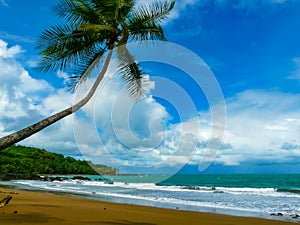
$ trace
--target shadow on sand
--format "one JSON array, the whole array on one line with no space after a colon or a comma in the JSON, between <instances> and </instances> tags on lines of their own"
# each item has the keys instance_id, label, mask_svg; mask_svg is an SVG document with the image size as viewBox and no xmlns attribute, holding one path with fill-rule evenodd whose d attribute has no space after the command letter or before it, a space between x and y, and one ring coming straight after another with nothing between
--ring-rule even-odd
<instances>
[{"instance_id":1,"label":"shadow on sand","mask_svg":"<svg viewBox=\"0 0 300 225\"><path fill-rule=\"evenodd\" d=\"M26 214L1 214L0 217L0 224L4 223L15 224L29 223L32 224L41 224L51 222L62 222L63 220L59 218L54 217L43 214L37 213L30 213Z\"/></svg>"},{"instance_id":2,"label":"shadow on sand","mask_svg":"<svg viewBox=\"0 0 300 225\"><path fill-rule=\"evenodd\" d=\"M158 224L143 222L135 222L124 220L120 220L118 221L109 221L93 222L86 222L83 224L103 225L156 225Z\"/></svg>"}]
</instances>

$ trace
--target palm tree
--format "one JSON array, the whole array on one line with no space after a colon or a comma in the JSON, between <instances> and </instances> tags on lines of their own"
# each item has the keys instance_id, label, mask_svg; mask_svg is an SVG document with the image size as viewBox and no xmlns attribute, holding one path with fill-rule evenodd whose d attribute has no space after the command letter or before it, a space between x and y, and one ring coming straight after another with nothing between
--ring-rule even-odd
<instances>
[{"instance_id":1,"label":"palm tree","mask_svg":"<svg viewBox=\"0 0 300 225\"><path fill-rule=\"evenodd\" d=\"M106 72L113 54L113 49L117 48L117 55L119 59L119 71L127 86L129 91L132 96L139 96L143 94L143 76L138 64L125 46L130 41L159 40L166 40L161 23L167 17L174 6L175 2L167 0L156 0L146 5L136 5L135 0L60 0L55 9L56 14L63 19L63 24L55 25L44 31L41 35L37 46L40 50L43 57L39 67L44 72L67 71L73 74L71 78L72 88L75 88L86 80L99 64L104 61L102 68L89 92L84 98L74 105L51 116L21 130L1 138L0 139L0 150L18 142L34 134L69 115L75 112L86 104L92 97Z\"/></svg>"}]
</instances>

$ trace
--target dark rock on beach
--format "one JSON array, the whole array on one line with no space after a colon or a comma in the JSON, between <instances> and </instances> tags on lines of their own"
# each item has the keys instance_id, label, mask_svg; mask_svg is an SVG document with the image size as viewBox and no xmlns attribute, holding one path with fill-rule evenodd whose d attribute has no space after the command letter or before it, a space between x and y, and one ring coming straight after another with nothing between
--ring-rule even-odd
<instances>
[{"instance_id":1,"label":"dark rock on beach","mask_svg":"<svg viewBox=\"0 0 300 225\"><path fill-rule=\"evenodd\" d=\"M274 216L283 216L283 214L279 212L280 213L272 213L269 215Z\"/></svg>"},{"instance_id":2,"label":"dark rock on beach","mask_svg":"<svg viewBox=\"0 0 300 225\"><path fill-rule=\"evenodd\" d=\"M51 182L56 181L61 181L68 180L68 178L64 177L54 176L56 177L46 176L40 176L40 180L43 181L47 181Z\"/></svg>"},{"instance_id":3,"label":"dark rock on beach","mask_svg":"<svg viewBox=\"0 0 300 225\"><path fill-rule=\"evenodd\" d=\"M75 180L80 180L91 181L91 179L87 177L79 176L74 176L70 179Z\"/></svg>"},{"instance_id":4,"label":"dark rock on beach","mask_svg":"<svg viewBox=\"0 0 300 225\"><path fill-rule=\"evenodd\" d=\"M300 217L298 214L294 214L290 215L292 218L296 219Z\"/></svg>"},{"instance_id":5,"label":"dark rock on beach","mask_svg":"<svg viewBox=\"0 0 300 225\"><path fill-rule=\"evenodd\" d=\"M74 180L83 180L90 181L91 179L87 177L79 176L74 176L71 178L66 177L54 176L41 176L40 175L39 180L44 181L51 181L49 182L58 181L62 181L71 179Z\"/></svg>"},{"instance_id":6,"label":"dark rock on beach","mask_svg":"<svg viewBox=\"0 0 300 225\"><path fill-rule=\"evenodd\" d=\"M206 187L192 186L186 186L182 188L185 189L194 190L207 191L216 191L216 188L214 187Z\"/></svg>"}]
</instances>

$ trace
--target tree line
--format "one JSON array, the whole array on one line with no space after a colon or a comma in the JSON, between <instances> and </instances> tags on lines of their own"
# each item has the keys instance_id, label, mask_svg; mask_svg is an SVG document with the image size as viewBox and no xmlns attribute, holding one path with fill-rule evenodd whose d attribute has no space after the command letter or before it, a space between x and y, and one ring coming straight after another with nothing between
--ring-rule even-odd
<instances>
[{"instance_id":1,"label":"tree line","mask_svg":"<svg viewBox=\"0 0 300 225\"><path fill-rule=\"evenodd\" d=\"M59 175L68 174L74 174L96 175L100 174L107 175L116 175L117 169L103 165L95 165L88 161L74 159L73 157L67 156L61 155L63 154L52 153L43 149L21 146L13 145L1 151L0 152L0 174L29 174L33 175L44 174L55 174Z\"/></svg>"}]
</instances>

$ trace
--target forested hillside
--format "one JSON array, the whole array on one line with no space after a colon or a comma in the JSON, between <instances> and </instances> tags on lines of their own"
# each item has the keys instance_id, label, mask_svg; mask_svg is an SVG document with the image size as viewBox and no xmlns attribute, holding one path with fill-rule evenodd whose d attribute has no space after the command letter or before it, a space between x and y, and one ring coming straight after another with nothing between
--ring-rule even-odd
<instances>
[{"instance_id":1,"label":"forested hillside","mask_svg":"<svg viewBox=\"0 0 300 225\"><path fill-rule=\"evenodd\" d=\"M14 145L1 151L0 152L0 174L56 174L60 175L65 174L82 174L97 175L98 173L90 166L88 162L80 160L77 160L69 156L66 157L61 154L52 153L42 149L34 148L31 147L19 146ZM96 168L100 174L106 174L115 175L117 170L113 168L101 165L94 165L94 168Z\"/></svg>"}]
</instances>

